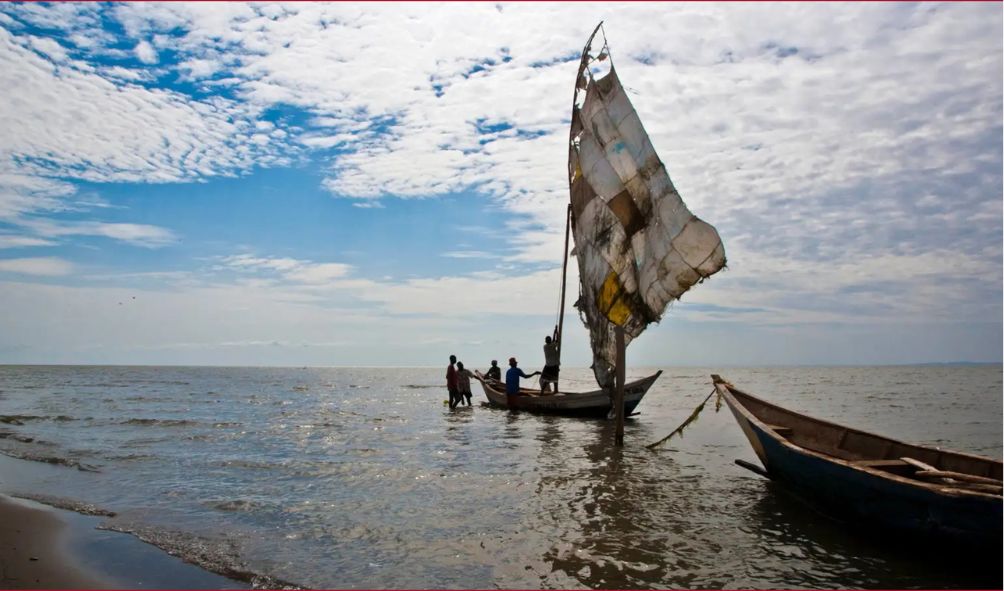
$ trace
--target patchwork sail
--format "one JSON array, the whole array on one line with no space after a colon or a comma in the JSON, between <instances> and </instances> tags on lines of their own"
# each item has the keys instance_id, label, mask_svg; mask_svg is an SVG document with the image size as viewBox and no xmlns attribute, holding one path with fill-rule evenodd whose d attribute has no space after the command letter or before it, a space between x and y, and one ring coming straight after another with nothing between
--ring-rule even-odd
<instances>
[{"instance_id":1,"label":"patchwork sail","mask_svg":"<svg viewBox=\"0 0 1004 591\"><path fill-rule=\"evenodd\" d=\"M624 327L625 343L639 336L651 322L659 322L669 303L681 297L689 288L723 268L726 262L723 244L715 228L692 214L674 187L614 69L605 37L599 52L593 52L594 39L603 26L599 24L583 50L577 76L569 142L569 176L573 234L580 275L580 298L576 304L590 333L596 381L604 388L613 387L615 378L615 326Z\"/></svg>"}]
</instances>

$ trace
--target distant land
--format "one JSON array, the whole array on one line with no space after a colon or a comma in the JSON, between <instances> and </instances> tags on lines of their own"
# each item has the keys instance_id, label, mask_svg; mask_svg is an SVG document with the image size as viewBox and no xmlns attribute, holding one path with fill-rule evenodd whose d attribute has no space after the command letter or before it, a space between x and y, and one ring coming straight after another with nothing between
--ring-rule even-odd
<instances>
[{"instance_id":1,"label":"distant land","mask_svg":"<svg viewBox=\"0 0 1004 591\"><path fill-rule=\"evenodd\" d=\"M980 366L1001 365L1003 361L984 361L980 362L974 361L952 361L950 362L933 362L906 364L908 365L927 366Z\"/></svg>"}]
</instances>

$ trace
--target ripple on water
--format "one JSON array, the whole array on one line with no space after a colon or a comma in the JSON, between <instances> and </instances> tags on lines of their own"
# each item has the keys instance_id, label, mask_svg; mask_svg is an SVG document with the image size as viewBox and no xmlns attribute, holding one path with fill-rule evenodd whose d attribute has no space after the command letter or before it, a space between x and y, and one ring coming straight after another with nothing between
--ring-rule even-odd
<instances>
[{"instance_id":1,"label":"ripple on water","mask_svg":"<svg viewBox=\"0 0 1004 591\"><path fill-rule=\"evenodd\" d=\"M0 367L5 415L22 424L0 423L0 445L34 450L38 456L81 460L72 449L99 459L102 473L59 472L60 494L119 512L115 527L139 533L198 562L202 547L222 547L224 556L202 556L206 568L250 579L260 575L308 587L696 588L999 587L1000 572L982 577L898 551L894 546L868 540L787 497L784 492L732 464L735 458L756 459L728 411L715 413L710 405L683 436L653 451L642 448L678 425L709 392L708 369L667 370L639 408L642 414L626 426L626 447L614 449L609 423L535 416L478 406L460 413L444 411L441 369L137 368L84 368L76 383L123 383L130 388L52 388L56 381L66 381L66 370L22 370L17 380L39 388L13 388ZM986 386L1001 377L957 372L911 374L877 368L731 368L726 377L749 392L822 418L879 431L906 440L935 439L940 446L1000 455L999 389L988 394ZM589 370L568 369L569 380L590 383ZM39 491L55 482L48 476L37 481ZM59 422L56 416L93 418Z\"/></svg>"}]
</instances>

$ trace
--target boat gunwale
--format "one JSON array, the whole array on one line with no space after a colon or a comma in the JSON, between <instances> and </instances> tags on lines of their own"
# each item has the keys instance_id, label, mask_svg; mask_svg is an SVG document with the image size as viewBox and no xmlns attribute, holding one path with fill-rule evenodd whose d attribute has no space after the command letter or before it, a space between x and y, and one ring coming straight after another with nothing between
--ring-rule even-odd
<instances>
[{"instance_id":1,"label":"boat gunwale","mask_svg":"<svg viewBox=\"0 0 1004 591\"><path fill-rule=\"evenodd\" d=\"M565 391L541 395L539 390L528 388L520 388L520 392L519 396L523 396L540 399L546 399L550 400L560 397L574 397L593 396L607 393L604 388L583 392L567 392ZM658 370L656 373L625 384L625 388L631 388L646 385L645 393L664 371ZM503 382L497 382L502 388L496 388L491 385L485 379L480 379L483 388L491 390L498 395L507 396Z\"/></svg>"},{"instance_id":2,"label":"boat gunwale","mask_svg":"<svg viewBox=\"0 0 1004 591\"><path fill-rule=\"evenodd\" d=\"M953 455L982 462L1001 464L1002 462L979 455L940 449L906 442L800 413L766 401L737 388L723 379L715 379L715 389L725 398L731 409L736 410L769 438L794 452L813 457L890 481L904 484L945 496L974 497L999 500L1003 496L984 492L964 490L947 486L943 484L930 483L908 478L889 472L810 449L794 443L774 431L769 424L764 422L736 398L735 394L745 397L776 410L795 415L807 420L837 428L882 439L896 444L933 450L939 453Z\"/></svg>"}]
</instances>

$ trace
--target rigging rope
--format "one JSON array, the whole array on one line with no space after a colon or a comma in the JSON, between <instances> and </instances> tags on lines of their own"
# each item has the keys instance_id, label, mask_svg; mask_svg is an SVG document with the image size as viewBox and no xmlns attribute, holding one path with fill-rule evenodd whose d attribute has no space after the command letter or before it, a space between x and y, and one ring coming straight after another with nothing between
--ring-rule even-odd
<instances>
[{"instance_id":1,"label":"rigging rope","mask_svg":"<svg viewBox=\"0 0 1004 591\"><path fill-rule=\"evenodd\" d=\"M718 391L716 387L692 412L688 418L684 422L665 437L654 443L647 445L646 448L653 449L669 440L675 435L680 434L682 438L682 431L696 420L710 398ZM715 410L717 413L721 406L721 394L716 400Z\"/></svg>"}]
</instances>

